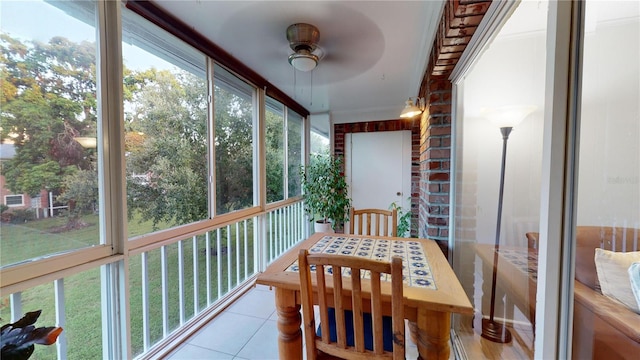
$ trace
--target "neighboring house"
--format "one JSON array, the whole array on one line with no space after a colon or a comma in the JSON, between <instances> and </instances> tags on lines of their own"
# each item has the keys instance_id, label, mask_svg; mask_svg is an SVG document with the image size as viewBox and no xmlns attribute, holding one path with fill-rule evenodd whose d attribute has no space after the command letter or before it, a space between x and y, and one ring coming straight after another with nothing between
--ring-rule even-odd
<instances>
[{"instance_id":1,"label":"neighboring house","mask_svg":"<svg viewBox=\"0 0 640 360\"><path fill-rule=\"evenodd\" d=\"M32 197L27 194L16 194L7 188L4 175L0 174L0 203L6 205L11 209L28 209L30 208L35 210L35 216L38 217L42 216L46 217L48 214L47 210L49 201L48 202L47 192L43 190L39 196ZM16 153L15 146L12 144L4 143L0 145L0 165L6 161L12 159Z\"/></svg>"}]
</instances>

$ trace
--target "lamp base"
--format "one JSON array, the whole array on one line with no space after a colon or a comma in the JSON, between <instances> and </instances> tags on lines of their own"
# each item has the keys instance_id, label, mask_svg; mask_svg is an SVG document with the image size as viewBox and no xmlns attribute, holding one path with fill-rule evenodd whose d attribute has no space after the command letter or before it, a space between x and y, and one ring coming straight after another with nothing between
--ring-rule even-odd
<instances>
[{"instance_id":1,"label":"lamp base","mask_svg":"<svg viewBox=\"0 0 640 360\"><path fill-rule=\"evenodd\" d=\"M505 326L506 325L487 319L482 319L482 332L481 336L486 339L494 342L501 343L507 343L511 342L512 338L510 332Z\"/></svg>"}]
</instances>

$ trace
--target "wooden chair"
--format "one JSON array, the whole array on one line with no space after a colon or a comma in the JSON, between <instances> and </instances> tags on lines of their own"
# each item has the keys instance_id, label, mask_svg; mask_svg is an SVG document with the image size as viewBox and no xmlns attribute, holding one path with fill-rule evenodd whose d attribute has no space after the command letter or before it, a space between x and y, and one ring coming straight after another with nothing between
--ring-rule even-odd
<instances>
[{"instance_id":1,"label":"wooden chair","mask_svg":"<svg viewBox=\"0 0 640 360\"><path fill-rule=\"evenodd\" d=\"M397 210L369 209L363 209L357 210L354 208L350 208L350 234L380 236L388 236L395 237L397 233Z\"/></svg>"},{"instance_id":2,"label":"wooden chair","mask_svg":"<svg viewBox=\"0 0 640 360\"><path fill-rule=\"evenodd\" d=\"M405 359L405 331L403 295L402 260L398 257L393 257L390 263L352 256L321 254L309 254L305 248L299 252L299 273L301 285L301 298L303 314L303 324L307 359L312 360L324 355L334 356L346 359ZM381 286L391 288L391 329L383 329L383 308ZM320 319L320 335L316 335L316 323L314 311L314 294L311 267L315 266L315 282L317 289ZM371 350L365 349L365 324L369 315L371 322L369 330L372 342ZM353 315L353 334L349 334L346 324L351 320L345 318L345 310L350 310ZM383 334L386 330L389 336L388 342L392 342L392 352L383 348ZM330 329L330 307L335 308L335 329L333 335ZM351 268L351 282L347 281L343 284L343 268ZM371 280L361 281L361 270L368 270L371 274ZM391 282L381 283L380 274L391 274ZM325 270L330 265L332 275L325 277ZM385 311L389 314L389 306L387 302L384 306ZM362 293L363 288L370 292L370 296ZM350 335L353 335L352 345L348 344Z\"/></svg>"}]
</instances>

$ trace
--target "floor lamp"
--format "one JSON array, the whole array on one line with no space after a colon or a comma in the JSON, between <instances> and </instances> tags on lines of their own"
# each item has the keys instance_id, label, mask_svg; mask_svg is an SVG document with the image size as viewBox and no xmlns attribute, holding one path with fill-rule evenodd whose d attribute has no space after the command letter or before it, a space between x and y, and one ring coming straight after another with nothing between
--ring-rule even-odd
<instances>
[{"instance_id":1,"label":"floor lamp","mask_svg":"<svg viewBox=\"0 0 640 360\"><path fill-rule=\"evenodd\" d=\"M490 314L488 319L482 319L482 337L493 342L504 343L509 343L511 340L511 334L504 324L495 321L494 319L496 288L498 258L498 254L500 243L501 223L503 199L507 144L509 136L514 127L535 110L535 107L529 106L513 106L484 111L483 112L490 120L499 126L503 141L502 146L502 154L500 178L496 231L491 291Z\"/></svg>"}]
</instances>

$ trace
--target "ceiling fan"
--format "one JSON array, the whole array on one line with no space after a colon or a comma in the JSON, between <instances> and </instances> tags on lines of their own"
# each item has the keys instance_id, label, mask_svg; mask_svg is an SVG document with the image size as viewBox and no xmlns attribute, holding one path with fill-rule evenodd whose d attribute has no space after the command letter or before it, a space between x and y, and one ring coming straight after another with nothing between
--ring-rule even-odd
<instances>
[{"instance_id":1,"label":"ceiling fan","mask_svg":"<svg viewBox=\"0 0 640 360\"><path fill-rule=\"evenodd\" d=\"M320 59L320 57L314 52L319 49L317 44L319 40L320 34L319 30L313 25L305 23L296 23L289 26L286 31L286 35L290 48L295 52L288 57L289 62L295 69L306 72L313 70L317 65Z\"/></svg>"}]
</instances>

